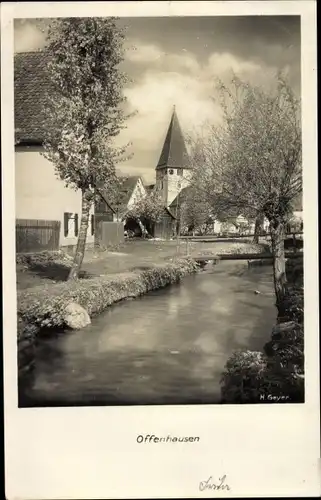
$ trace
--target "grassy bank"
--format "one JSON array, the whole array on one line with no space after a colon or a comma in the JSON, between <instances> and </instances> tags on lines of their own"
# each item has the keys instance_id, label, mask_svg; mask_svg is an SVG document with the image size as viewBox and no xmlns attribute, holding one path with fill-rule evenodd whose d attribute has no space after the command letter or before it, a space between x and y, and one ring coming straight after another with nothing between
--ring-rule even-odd
<instances>
[{"instance_id":1,"label":"grassy bank","mask_svg":"<svg viewBox=\"0 0 321 500\"><path fill-rule=\"evenodd\" d=\"M31 290L18 291L18 314L21 319L40 327L64 327L63 314L66 305L70 302L76 302L86 309L90 316L98 314L112 304L126 298L139 296L148 292L177 282L183 277L195 271L198 267L189 259L179 259L175 261L160 265L153 268L129 273L122 273L118 275L97 277L68 282L57 283L49 287L36 287Z\"/></svg>"},{"instance_id":2,"label":"grassy bank","mask_svg":"<svg viewBox=\"0 0 321 500\"><path fill-rule=\"evenodd\" d=\"M286 262L286 271L288 282L288 292L284 302L284 317L278 318L278 322L273 329L270 341L265 344L263 352L241 351L235 352L227 362L221 381L222 395L222 403L232 403L293 402L297 403L304 402L304 305L303 282L303 254L302 256Z\"/></svg>"},{"instance_id":3,"label":"grassy bank","mask_svg":"<svg viewBox=\"0 0 321 500\"><path fill-rule=\"evenodd\" d=\"M197 242L173 241L143 240L128 240L119 248L106 251L86 250L81 276L83 278L99 277L103 275L114 275L126 272L134 272L140 269L157 265L167 262L171 259L183 258L188 255L195 256L204 254L208 255L227 254L257 253L266 251L266 244L255 245L250 242L229 241L223 242L211 242L207 243ZM62 251L56 252L44 252L20 255L17 256L17 289L22 290L43 285L50 286L67 279L72 260L70 256Z\"/></svg>"}]
</instances>

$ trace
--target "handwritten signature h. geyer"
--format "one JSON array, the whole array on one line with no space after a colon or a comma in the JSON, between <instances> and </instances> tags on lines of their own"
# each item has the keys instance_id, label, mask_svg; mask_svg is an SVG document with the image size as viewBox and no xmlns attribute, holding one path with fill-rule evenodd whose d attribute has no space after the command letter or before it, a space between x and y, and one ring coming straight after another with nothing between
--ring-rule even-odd
<instances>
[{"instance_id":1,"label":"handwritten signature h. geyer","mask_svg":"<svg viewBox=\"0 0 321 500\"><path fill-rule=\"evenodd\" d=\"M212 482L213 479L211 475L206 481L201 481L199 485L199 487L200 491L211 490L227 490L227 491L231 490L231 488L226 482L226 474L218 479L219 482L217 483Z\"/></svg>"}]
</instances>

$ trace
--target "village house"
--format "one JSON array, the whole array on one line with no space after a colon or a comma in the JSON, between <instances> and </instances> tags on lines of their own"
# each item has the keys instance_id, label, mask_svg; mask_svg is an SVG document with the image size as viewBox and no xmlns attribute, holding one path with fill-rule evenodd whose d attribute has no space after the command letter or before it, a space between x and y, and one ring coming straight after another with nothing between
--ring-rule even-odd
<instances>
[{"instance_id":1,"label":"village house","mask_svg":"<svg viewBox=\"0 0 321 500\"><path fill-rule=\"evenodd\" d=\"M129 176L127 177L119 176L120 184L120 188L115 192L110 194L106 191L103 191L104 199L101 199L97 202L95 210L97 219L108 221L121 222L126 230L130 230L134 232L139 228L137 221L129 220L126 214L138 201L146 196L148 192L148 190L145 186L141 177L139 176ZM108 203L104 200L109 200L109 203Z\"/></svg>"},{"instance_id":2,"label":"village house","mask_svg":"<svg viewBox=\"0 0 321 500\"><path fill-rule=\"evenodd\" d=\"M62 247L74 247L77 241L81 212L81 192L65 187L65 183L57 177L53 164L43 157L43 141L46 124L44 115L45 97L49 87L45 72L45 60L42 52L17 53L14 58L14 98L15 120L15 178L16 200L17 251L33 251L39 249L53 249L58 245ZM94 243L95 226L94 221L94 208L91 208L90 221L87 237L87 244Z\"/></svg>"}]
</instances>

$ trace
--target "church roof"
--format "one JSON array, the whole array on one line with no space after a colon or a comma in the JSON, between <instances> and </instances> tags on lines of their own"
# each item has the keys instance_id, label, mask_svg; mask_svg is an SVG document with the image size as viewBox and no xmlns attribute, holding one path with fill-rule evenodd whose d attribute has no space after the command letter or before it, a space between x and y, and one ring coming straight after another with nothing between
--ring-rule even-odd
<instances>
[{"instance_id":1,"label":"church roof","mask_svg":"<svg viewBox=\"0 0 321 500\"><path fill-rule=\"evenodd\" d=\"M188 154L182 132L176 113L174 109L163 147L156 169L160 169L168 167L179 168L184 168L186 169L191 168L189 164L189 159Z\"/></svg>"}]
</instances>

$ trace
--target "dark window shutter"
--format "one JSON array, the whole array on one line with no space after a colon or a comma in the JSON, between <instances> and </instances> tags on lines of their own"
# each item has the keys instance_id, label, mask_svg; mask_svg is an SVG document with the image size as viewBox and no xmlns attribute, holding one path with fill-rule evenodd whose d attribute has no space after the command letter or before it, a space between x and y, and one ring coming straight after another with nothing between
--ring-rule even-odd
<instances>
[{"instance_id":1,"label":"dark window shutter","mask_svg":"<svg viewBox=\"0 0 321 500\"><path fill-rule=\"evenodd\" d=\"M74 215L74 233L77 238L79 230L78 227L78 215L76 212Z\"/></svg>"},{"instance_id":2,"label":"dark window shutter","mask_svg":"<svg viewBox=\"0 0 321 500\"><path fill-rule=\"evenodd\" d=\"M69 213L64 213L64 236L67 237L68 235L69 218Z\"/></svg>"},{"instance_id":3,"label":"dark window shutter","mask_svg":"<svg viewBox=\"0 0 321 500\"><path fill-rule=\"evenodd\" d=\"M95 218L93 214L91 216L91 235L94 235L94 228L95 230L94 226L95 222Z\"/></svg>"}]
</instances>

